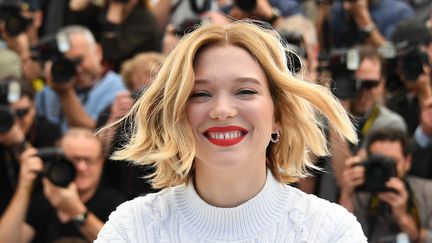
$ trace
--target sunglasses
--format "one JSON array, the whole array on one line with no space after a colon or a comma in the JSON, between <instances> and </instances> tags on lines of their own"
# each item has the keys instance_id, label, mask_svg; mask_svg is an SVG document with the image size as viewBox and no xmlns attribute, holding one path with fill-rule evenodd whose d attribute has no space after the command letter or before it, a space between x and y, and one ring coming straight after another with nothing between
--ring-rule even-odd
<instances>
[{"instance_id":1,"label":"sunglasses","mask_svg":"<svg viewBox=\"0 0 432 243\"><path fill-rule=\"evenodd\" d=\"M356 85L359 91L360 90L368 90L372 89L376 87L380 84L380 81L378 80L356 80Z\"/></svg>"},{"instance_id":2,"label":"sunglasses","mask_svg":"<svg viewBox=\"0 0 432 243\"><path fill-rule=\"evenodd\" d=\"M30 110L30 108L22 108L20 109L15 109L15 114L18 118L22 118L26 115L27 115Z\"/></svg>"}]
</instances>

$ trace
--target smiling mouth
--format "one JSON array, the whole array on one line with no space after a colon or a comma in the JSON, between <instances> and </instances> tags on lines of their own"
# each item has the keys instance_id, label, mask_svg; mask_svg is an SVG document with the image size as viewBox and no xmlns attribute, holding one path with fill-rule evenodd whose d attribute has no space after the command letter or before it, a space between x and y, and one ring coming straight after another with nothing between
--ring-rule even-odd
<instances>
[{"instance_id":1,"label":"smiling mouth","mask_svg":"<svg viewBox=\"0 0 432 243\"><path fill-rule=\"evenodd\" d=\"M204 132L204 136L212 143L219 146L231 146L236 144L242 141L245 137L248 132L244 129L236 127L234 130L233 127L220 127L218 128L211 128Z\"/></svg>"}]
</instances>

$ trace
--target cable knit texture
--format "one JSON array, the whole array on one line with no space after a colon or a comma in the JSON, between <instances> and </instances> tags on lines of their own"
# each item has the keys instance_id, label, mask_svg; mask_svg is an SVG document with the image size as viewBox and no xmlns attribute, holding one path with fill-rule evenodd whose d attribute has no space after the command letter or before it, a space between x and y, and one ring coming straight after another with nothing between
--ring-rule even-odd
<instances>
[{"instance_id":1,"label":"cable knit texture","mask_svg":"<svg viewBox=\"0 0 432 243\"><path fill-rule=\"evenodd\" d=\"M104 242L168 242L172 243L183 242L199 242L203 243L228 242L242 243L251 242L299 242L367 242L360 225L354 216L342 207L312 195L306 194L295 188L278 183L269 172L265 185L257 195L248 201L234 208L219 208L209 205L199 197L191 183L188 187L183 185L166 189L158 193L136 198L121 205L111 215L98 236L97 243Z\"/></svg>"}]
</instances>

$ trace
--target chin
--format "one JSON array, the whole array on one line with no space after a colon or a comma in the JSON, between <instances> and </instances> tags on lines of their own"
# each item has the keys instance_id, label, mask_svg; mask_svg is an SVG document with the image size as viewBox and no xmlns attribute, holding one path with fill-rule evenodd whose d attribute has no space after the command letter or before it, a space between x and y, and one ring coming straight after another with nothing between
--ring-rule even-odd
<instances>
[{"instance_id":1,"label":"chin","mask_svg":"<svg viewBox=\"0 0 432 243\"><path fill-rule=\"evenodd\" d=\"M80 179L74 181L76 182L75 183L78 191L86 191L91 185L92 184L84 179L80 180Z\"/></svg>"}]
</instances>

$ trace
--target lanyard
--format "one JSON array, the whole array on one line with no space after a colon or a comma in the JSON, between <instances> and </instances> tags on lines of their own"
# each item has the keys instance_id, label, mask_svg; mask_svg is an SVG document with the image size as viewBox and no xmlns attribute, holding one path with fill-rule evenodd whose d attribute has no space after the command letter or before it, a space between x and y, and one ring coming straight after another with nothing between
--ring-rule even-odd
<instances>
[{"instance_id":1,"label":"lanyard","mask_svg":"<svg viewBox=\"0 0 432 243\"><path fill-rule=\"evenodd\" d=\"M374 122L378 116L379 114L379 110L377 106L374 106L374 107L371 112L361 130L361 133L363 137L366 137L368 133Z\"/></svg>"}]
</instances>

